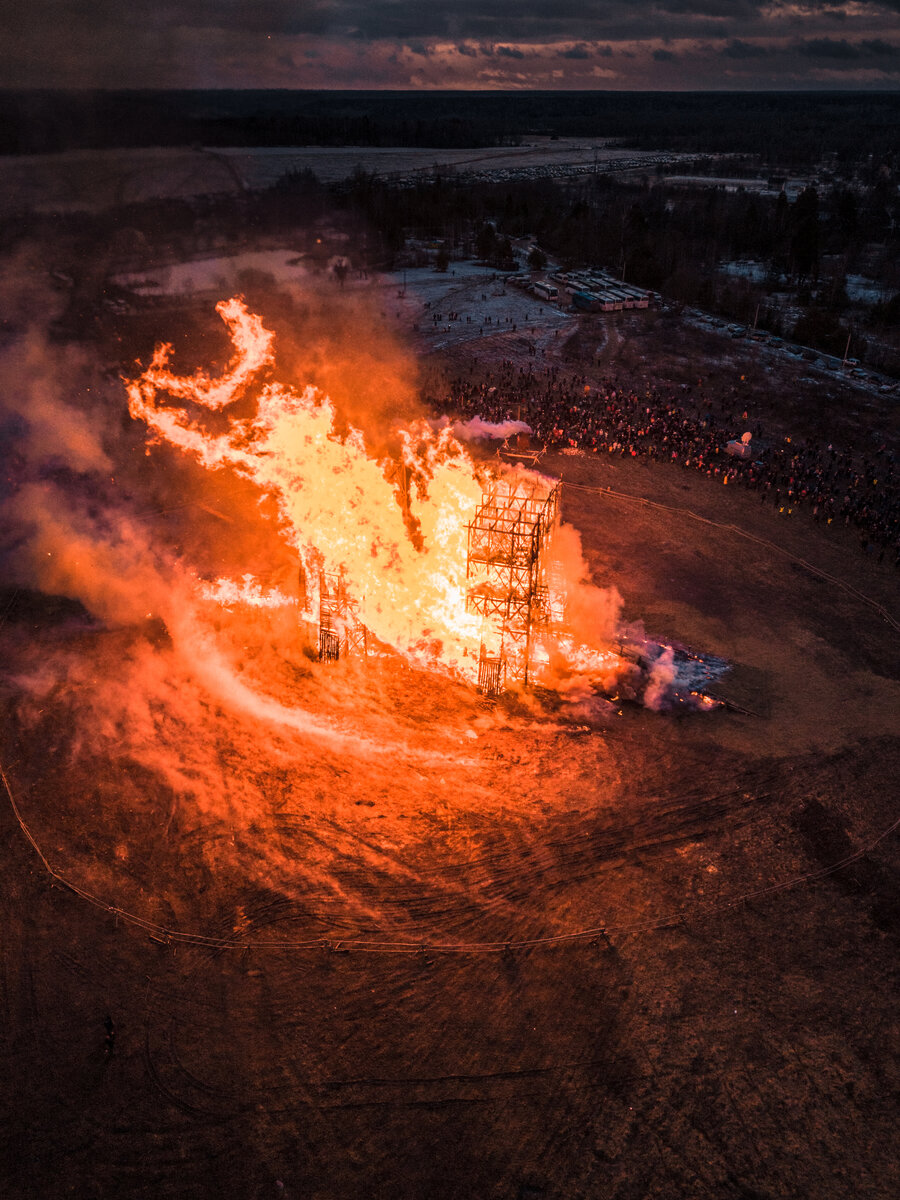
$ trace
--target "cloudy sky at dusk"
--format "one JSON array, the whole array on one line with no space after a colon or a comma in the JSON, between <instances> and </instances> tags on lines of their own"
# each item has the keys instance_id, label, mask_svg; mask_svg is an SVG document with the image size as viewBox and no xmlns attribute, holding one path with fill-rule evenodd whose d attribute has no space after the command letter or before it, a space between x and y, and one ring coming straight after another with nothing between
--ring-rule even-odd
<instances>
[{"instance_id":1,"label":"cloudy sky at dusk","mask_svg":"<svg viewBox=\"0 0 900 1200\"><path fill-rule=\"evenodd\" d=\"M157 0L149 5L127 0L31 0L24 4L4 0L0 14L0 87L154 87L463 88L730 89L900 87L900 0L492 0Z\"/></svg>"}]
</instances>

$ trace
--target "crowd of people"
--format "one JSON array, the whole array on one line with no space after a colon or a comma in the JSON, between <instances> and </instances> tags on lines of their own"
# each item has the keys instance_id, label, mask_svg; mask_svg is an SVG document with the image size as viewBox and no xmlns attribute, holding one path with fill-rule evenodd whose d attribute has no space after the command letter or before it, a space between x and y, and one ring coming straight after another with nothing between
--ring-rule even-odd
<instances>
[{"instance_id":1,"label":"crowd of people","mask_svg":"<svg viewBox=\"0 0 900 1200\"><path fill-rule=\"evenodd\" d=\"M660 389L648 384L638 389L608 377L598 381L553 366L537 370L506 361L481 373L473 363L470 376L452 379L449 397L429 398L432 405L466 419L477 415L490 422L521 420L531 428L531 445L546 449L576 448L589 452L663 460L757 492L761 503L771 503L786 517L805 510L818 522L854 528L865 551L900 569L900 480L893 450L879 440L860 452L785 436L767 441L760 423L750 423L738 397L721 397L699 385ZM729 452L728 443L750 432L750 456L742 459Z\"/></svg>"}]
</instances>

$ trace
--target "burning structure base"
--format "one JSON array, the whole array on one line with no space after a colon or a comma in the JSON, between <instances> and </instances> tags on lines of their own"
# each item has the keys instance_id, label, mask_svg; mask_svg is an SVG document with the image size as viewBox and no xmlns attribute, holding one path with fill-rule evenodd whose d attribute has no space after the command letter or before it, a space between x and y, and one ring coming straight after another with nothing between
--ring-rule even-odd
<instances>
[{"instance_id":1,"label":"burning structure base","mask_svg":"<svg viewBox=\"0 0 900 1200\"><path fill-rule=\"evenodd\" d=\"M319 576L318 656L320 661L334 662L350 654L367 655L367 633L365 625L359 620L357 604L348 596L342 575L320 571Z\"/></svg>"},{"instance_id":2,"label":"burning structure base","mask_svg":"<svg viewBox=\"0 0 900 1200\"><path fill-rule=\"evenodd\" d=\"M560 484L533 476L528 478L494 479L487 487L467 529L466 611L481 616L482 626L477 688L485 695L496 696L512 685L527 686L536 651L552 625L562 620L563 588L554 586L551 558L552 541L559 522ZM367 631L359 616L357 603L349 597L342 574L318 571L318 659L324 662L335 662L348 655L367 653ZM305 572L300 568L301 604L306 602Z\"/></svg>"},{"instance_id":3,"label":"burning structure base","mask_svg":"<svg viewBox=\"0 0 900 1200\"><path fill-rule=\"evenodd\" d=\"M494 479L487 486L467 528L466 611L482 618L476 689L484 696L495 698L512 689L533 686L541 662L546 662L554 641L565 632L565 587L554 568L553 545L560 518L561 484L535 475ZM705 688L728 668L723 659L703 658L673 644L642 636L619 638L616 649L610 651L617 661L614 702L628 701L673 712L718 707L721 703L705 694ZM359 615L359 604L349 596L343 574L318 571L318 659L331 664L349 656L367 656L369 635ZM308 608L305 587L306 576L301 567L301 601Z\"/></svg>"}]
</instances>

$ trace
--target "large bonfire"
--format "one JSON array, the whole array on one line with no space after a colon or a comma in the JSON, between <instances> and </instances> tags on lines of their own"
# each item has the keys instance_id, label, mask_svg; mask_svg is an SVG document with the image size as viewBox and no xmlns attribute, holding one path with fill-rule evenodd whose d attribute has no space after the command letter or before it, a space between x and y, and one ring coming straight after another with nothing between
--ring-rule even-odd
<instances>
[{"instance_id":1,"label":"large bonfire","mask_svg":"<svg viewBox=\"0 0 900 1200\"><path fill-rule=\"evenodd\" d=\"M486 635L481 616L466 609L467 526L481 499L488 476L449 429L418 418L398 430L401 462L372 455L359 429L340 430L332 401L310 385L299 389L273 379L274 336L238 297L216 305L234 344L234 357L223 374L215 379L202 371L184 377L170 370L171 345L158 345L148 368L126 383L131 415L145 423L155 439L177 446L212 471L232 469L275 501L280 536L297 553L307 579L338 574L363 623L377 642L424 666L444 669L473 681ZM619 596L585 585L577 534L564 528L558 582L580 616L574 627L559 625L550 648L543 651L545 677L569 683L574 678L603 686L613 685L624 664L608 644ZM205 592L212 599L261 607L292 601L246 575L239 581L221 579ZM527 488L545 480L521 469L505 468L508 486ZM256 404L251 416L215 417L250 397ZM300 602L308 619L315 620L315 587Z\"/></svg>"}]
</instances>

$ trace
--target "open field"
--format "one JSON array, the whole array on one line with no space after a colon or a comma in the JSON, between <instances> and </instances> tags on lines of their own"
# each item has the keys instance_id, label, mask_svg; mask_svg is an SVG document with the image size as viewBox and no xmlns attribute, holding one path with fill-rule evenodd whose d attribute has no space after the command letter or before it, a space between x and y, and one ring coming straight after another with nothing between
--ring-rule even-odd
<instances>
[{"instance_id":1,"label":"open field","mask_svg":"<svg viewBox=\"0 0 900 1200\"><path fill-rule=\"evenodd\" d=\"M896 929L896 789L900 679L897 634L870 605L811 572L793 556L866 589L868 564L836 559L833 545L809 532L793 543L783 524L711 486L671 470L564 456L544 464L569 480L564 515L581 530L594 577L623 591L628 618L734 662L732 694L748 711L674 720L644 712L483 706L471 691L383 662L360 674L309 663L303 676L278 681L280 694L329 725L327 738L260 725L208 704L180 716L190 682L149 633L78 628L78 617L7 596L2 758L13 797L54 871L98 896L93 904L55 884L4 805L4 1195L307 1196L671 1197L894 1196L898 1182L894 1149ZM166 677L154 702L157 766L133 744L135 729L105 730L107 685L150 657ZM604 486L736 524L735 531L593 491ZM35 711L16 687L39 663L59 679ZM173 932L148 932L114 910L119 907ZM106 1014L115 1024L114 1052L103 1049ZM789 553L741 538L742 528Z\"/></svg>"},{"instance_id":2,"label":"open field","mask_svg":"<svg viewBox=\"0 0 900 1200\"><path fill-rule=\"evenodd\" d=\"M101 211L114 205L270 187L285 173L311 170L325 184L348 179L358 168L395 180L431 173L435 167L475 174L480 178L569 173L584 170L635 170L644 165L649 172L660 162L675 162L684 155L620 149L609 145L609 139L539 138L521 146L466 149L356 147L186 148L83 150L40 155L5 156L0 191L0 214L23 211Z\"/></svg>"}]
</instances>

